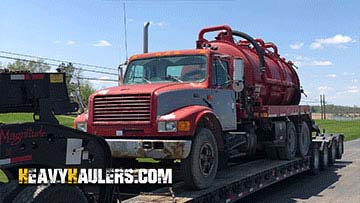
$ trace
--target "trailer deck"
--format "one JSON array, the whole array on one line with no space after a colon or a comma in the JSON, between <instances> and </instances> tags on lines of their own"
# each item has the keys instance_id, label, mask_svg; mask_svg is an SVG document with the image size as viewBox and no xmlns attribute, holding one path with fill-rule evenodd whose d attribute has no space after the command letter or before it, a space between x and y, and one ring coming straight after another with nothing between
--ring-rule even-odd
<instances>
[{"instance_id":1,"label":"trailer deck","mask_svg":"<svg viewBox=\"0 0 360 203\"><path fill-rule=\"evenodd\" d=\"M152 202L175 202L179 203L192 202L226 202L224 203L234 202L250 194L270 185L296 174L301 173L310 169L310 157L303 158L298 158L289 161L285 160L278 160L262 159L238 165L231 166L226 169L219 171L212 187L203 190L195 191L186 189L183 182L177 183L171 188L161 188L150 193L144 193L130 199L123 201L125 203L131 203L135 202L139 203Z\"/></svg>"}]
</instances>

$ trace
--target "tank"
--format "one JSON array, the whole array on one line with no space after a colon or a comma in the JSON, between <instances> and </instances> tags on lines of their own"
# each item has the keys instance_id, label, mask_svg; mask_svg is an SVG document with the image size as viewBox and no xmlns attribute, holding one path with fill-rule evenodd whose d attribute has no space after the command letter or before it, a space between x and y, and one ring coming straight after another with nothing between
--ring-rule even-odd
<instances>
[{"instance_id":1,"label":"tank","mask_svg":"<svg viewBox=\"0 0 360 203\"><path fill-rule=\"evenodd\" d=\"M297 74L294 68L294 64L290 61L286 61L285 58L281 58L278 52L277 46L271 42L265 42L261 39L255 39L244 33L232 30L229 26L224 25L220 26L206 28L200 31L198 40L197 41L197 48L209 47L214 50L222 54L231 56L235 58L241 58L244 62L244 81L248 96L255 98L255 102L259 103L259 105L296 105L300 103L301 93L300 82ZM209 41L203 37L206 32L220 31L213 41ZM234 37L240 37L241 39L236 41Z\"/></svg>"}]
</instances>

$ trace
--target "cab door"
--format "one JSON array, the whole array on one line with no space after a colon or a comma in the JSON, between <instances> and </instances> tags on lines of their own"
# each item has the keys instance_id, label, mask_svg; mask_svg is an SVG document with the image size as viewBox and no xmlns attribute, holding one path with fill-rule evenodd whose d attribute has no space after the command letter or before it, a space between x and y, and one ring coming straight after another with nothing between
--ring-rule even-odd
<instances>
[{"instance_id":1,"label":"cab door","mask_svg":"<svg viewBox=\"0 0 360 203\"><path fill-rule=\"evenodd\" d=\"M212 56L211 77L211 82L210 86L211 92L211 97L210 102L214 111L218 117L223 128L223 130L234 130L237 128L236 123L235 95L235 93L231 86L232 79L229 73L230 61L230 57Z\"/></svg>"}]
</instances>

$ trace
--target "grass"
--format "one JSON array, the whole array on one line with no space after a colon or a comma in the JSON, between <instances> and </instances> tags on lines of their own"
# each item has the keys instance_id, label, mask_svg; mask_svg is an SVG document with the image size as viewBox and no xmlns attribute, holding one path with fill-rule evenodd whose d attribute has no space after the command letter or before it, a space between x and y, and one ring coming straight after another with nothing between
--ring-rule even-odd
<instances>
[{"instance_id":1,"label":"grass","mask_svg":"<svg viewBox=\"0 0 360 203\"><path fill-rule=\"evenodd\" d=\"M29 122L33 122L33 114L31 113L8 113L4 114L0 114L0 123L16 123ZM74 117L68 116L62 116L60 115L55 117L59 120L60 124L68 127L72 127L73 125L73 123Z\"/></svg>"},{"instance_id":2,"label":"grass","mask_svg":"<svg viewBox=\"0 0 360 203\"><path fill-rule=\"evenodd\" d=\"M360 120L341 121L329 120L315 120L316 124L319 126L320 130L325 129L327 133L343 133L345 136L345 140L347 141L355 139L360 138Z\"/></svg>"}]
</instances>

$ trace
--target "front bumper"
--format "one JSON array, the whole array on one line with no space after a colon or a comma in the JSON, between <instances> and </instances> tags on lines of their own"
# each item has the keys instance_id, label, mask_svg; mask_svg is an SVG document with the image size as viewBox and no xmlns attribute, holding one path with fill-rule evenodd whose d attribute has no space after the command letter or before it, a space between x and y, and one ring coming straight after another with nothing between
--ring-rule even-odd
<instances>
[{"instance_id":1,"label":"front bumper","mask_svg":"<svg viewBox=\"0 0 360 203\"><path fill-rule=\"evenodd\" d=\"M120 158L143 158L166 159L183 159L187 158L190 153L191 147L191 140L167 140L133 139L106 139L107 143L108 143L113 157Z\"/></svg>"}]
</instances>

